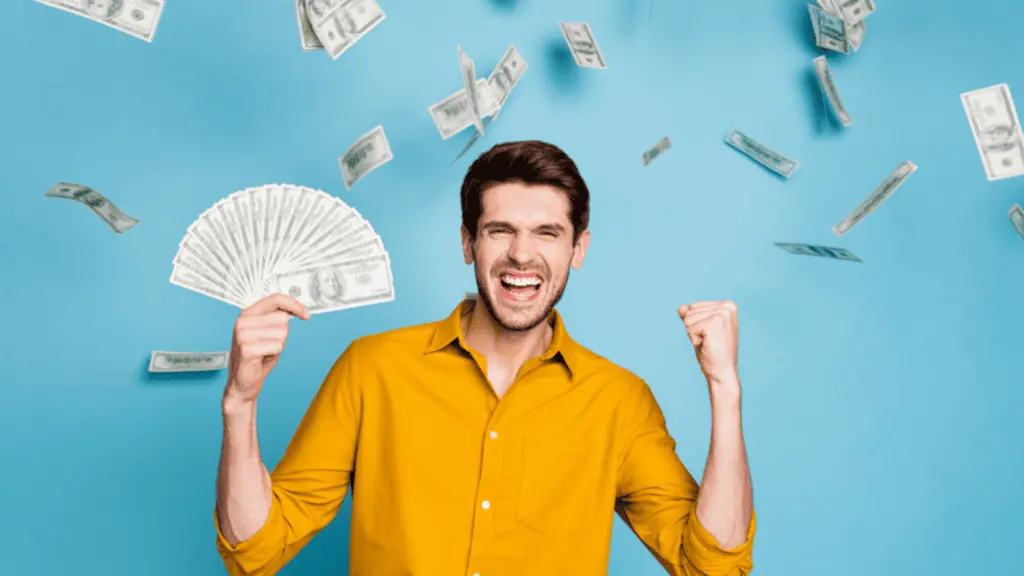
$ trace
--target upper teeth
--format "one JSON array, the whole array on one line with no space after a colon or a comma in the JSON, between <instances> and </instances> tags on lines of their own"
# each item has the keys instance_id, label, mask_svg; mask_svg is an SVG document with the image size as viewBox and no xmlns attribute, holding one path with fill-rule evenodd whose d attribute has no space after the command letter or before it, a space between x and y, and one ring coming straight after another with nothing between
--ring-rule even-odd
<instances>
[{"instance_id":1,"label":"upper teeth","mask_svg":"<svg viewBox=\"0 0 1024 576\"><path fill-rule=\"evenodd\" d=\"M508 275L502 276L502 281L509 284L517 286L526 286L539 285L540 282L539 278L533 277L521 277Z\"/></svg>"}]
</instances>

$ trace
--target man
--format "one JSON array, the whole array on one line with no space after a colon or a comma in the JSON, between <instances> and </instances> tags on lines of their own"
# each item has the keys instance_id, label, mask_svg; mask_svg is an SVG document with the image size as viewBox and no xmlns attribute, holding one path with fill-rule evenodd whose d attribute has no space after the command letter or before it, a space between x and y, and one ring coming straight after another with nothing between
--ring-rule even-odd
<instances>
[{"instance_id":1,"label":"man","mask_svg":"<svg viewBox=\"0 0 1024 576\"><path fill-rule=\"evenodd\" d=\"M224 441L217 488L218 547L230 575L273 575L334 517L351 484L353 501L349 572L355 576L594 576L606 574L614 512L618 512L671 575L743 576L750 573L755 519L740 418L736 307L730 302L701 302L681 306L678 311L708 383L712 410L711 446L701 489L679 460L661 411L648 386L640 378L572 341L555 308L567 283L570 267L580 268L589 243L589 192L573 161L554 145L530 141L499 144L472 163L461 189L462 245L466 264L474 263L479 297L463 301L445 320L356 339L333 365L272 476L262 464L256 439L256 397L284 347L290 317L310 318L301 304L286 295L269 296L242 312L236 323L228 382L223 399Z\"/></svg>"}]
</instances>

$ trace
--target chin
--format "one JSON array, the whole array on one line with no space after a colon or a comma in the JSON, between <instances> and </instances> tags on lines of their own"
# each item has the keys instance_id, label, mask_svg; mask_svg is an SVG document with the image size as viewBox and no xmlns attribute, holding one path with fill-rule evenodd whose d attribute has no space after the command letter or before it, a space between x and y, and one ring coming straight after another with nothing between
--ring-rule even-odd
<instances>
[{"instance_id":1,"label":"chin","mask_svg":"<svg viewBox=\"0 0 1024 576\"><path fill-rule=\"evenodd\" d=\"M517 332L530 330L544 323L560 299L565 286L564 285L554 294L549 293L546 286L540 286L534 293L526 295L517 295L510 292L499 282L489 286L489 290L482 290L478 284L478 293L482 296L481 300L490 314L500 326L506 330Z\"/></svg>"}]
</instances>

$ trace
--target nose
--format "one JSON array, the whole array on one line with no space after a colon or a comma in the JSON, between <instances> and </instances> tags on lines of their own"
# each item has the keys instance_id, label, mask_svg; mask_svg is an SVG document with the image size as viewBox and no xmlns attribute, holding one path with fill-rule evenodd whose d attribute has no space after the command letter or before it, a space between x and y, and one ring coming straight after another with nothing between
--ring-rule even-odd
<instances>
[{"instance_id":1,"label":"nose","mask_svg":"<svg viewBox=\"0 0 1024 576\"><path fill-rule=\"evenodd\" d=\"M525 265L532 261L535 251L533 243L528 235L520 234L516 234L511 241L508 251L509 259L513 262L521 265Z\"/></svg>"}]
</instances>

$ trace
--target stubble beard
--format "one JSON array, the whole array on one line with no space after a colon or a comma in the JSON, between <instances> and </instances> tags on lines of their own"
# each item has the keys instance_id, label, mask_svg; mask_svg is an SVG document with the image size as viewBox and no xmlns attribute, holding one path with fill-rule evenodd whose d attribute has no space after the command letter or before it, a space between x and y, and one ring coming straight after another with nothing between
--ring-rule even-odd
<instances>
[{"instance_id":1,"label":"stubble beard","mask_svg":"<svg viewBox=\"0 0 1024 576\"><path fill-rule=\"evenodd\" d=\"M564 279L554 295L542 308L542 312L521 322L515 323L504 318L494 302L494 298L498 297L490 293L488 280L486 276L482 277L479 266L476 266L476 279L478 291L478 301L482 302L489 314L502 329L512 332L523 332L531 330L546 321L555 307L560 301L568 282L569 270L564 274Z\"/></svg>"}]
</instances>

